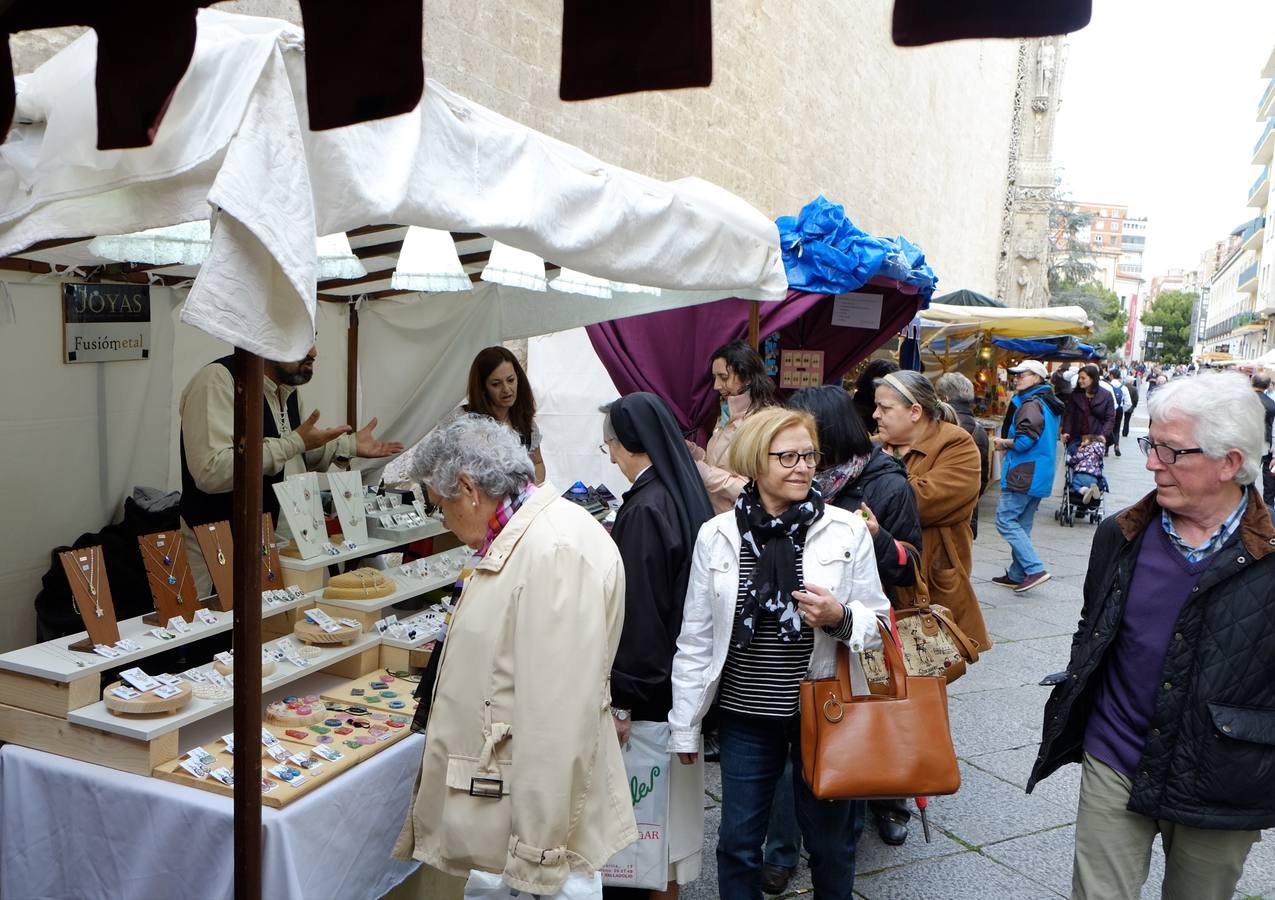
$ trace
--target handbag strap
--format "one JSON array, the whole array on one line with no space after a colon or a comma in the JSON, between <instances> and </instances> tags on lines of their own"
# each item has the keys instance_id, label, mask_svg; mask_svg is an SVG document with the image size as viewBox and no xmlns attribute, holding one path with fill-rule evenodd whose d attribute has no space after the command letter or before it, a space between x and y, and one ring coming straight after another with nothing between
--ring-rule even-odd
<instances>
[{"instance_id":1,"label":"handbag strap","mask_svg":"<svg viewBox=\"0 0 1275 900\"><path fill-rule=\"evenodd\" d=\"M907 699L907 672L900 647L890 625L878 618L877 623L881 638L889 676L890 694L894 699ZM844 642L838 641L837 654L837 675L841 690L842 702L851 702L855 700L851 687L849 664L850 650Z\"/></svg>"},{"instance_id":2,"label":"handbag strap","mask_svg":"<svg viewBox=\"0 0 1275 900\"><path fill-rule=\"evenodd\" d=\"M897 541L904 548L914 575L914 584L909 586L899 586L898 591L912 593L914 601L913 606L917 608L928 609L930 605L930 594L927 581L924 576L921 564L921 553L915 546L905 541Z\"/></svg>"}]
</instances>

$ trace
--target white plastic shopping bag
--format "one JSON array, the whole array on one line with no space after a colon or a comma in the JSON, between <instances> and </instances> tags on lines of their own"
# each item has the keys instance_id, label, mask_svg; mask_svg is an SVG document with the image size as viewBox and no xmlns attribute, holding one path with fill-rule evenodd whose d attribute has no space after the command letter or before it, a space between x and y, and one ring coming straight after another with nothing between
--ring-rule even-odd
<instances>
[{"instance_id":1,"label":"white plastic shopping bag","mask_svg":"<svg viewBox=\"0 0 1275 900\"><path fill-rule=\"evenodd\" d=\"M551 896L532 894L515 889L504 883L500 875L471 870L464 892L464 900L600 900L602 893L602 884L599 872L589 876L573 872L569 874L560 891Z\"/></svg>"},{"instance_id":2,"label":"white plastic shopping bag","mask_svg":"<svg viewBox=\"0 0 1275 900\"><path fill-rule=\"evenodd\" d=\"M624 757L638 833L638 840L612 857L601 870L603 883L612 886L664 890L667 884L669 873L667 834L670 768L673 763L667 749L670 731L666 722L633 722L629 741Z\"/></svg>"}]
</instances>

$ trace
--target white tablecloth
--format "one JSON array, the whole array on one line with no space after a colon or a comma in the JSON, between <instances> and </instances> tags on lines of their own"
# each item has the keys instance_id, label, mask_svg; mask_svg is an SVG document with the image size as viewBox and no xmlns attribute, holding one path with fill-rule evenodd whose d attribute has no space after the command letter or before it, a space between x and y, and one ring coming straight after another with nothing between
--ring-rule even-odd
<instances>
[{"instance_id":1,"label":"white tablecloth","mask_svg":"<svg viewBox=\"0 0 1275 900\"><path fill-rule=\"evenodd\" d=\"M232 800L211 793L7 744L0 751L0 897L12 900L213 900L233 897ZM273 900L351 900L381 897L415 870L417 864L394 861L388 855L404 821L423 750L423 736L412 735L282 810L263 808L263 897Z\"/></svg>"}]
</instances>

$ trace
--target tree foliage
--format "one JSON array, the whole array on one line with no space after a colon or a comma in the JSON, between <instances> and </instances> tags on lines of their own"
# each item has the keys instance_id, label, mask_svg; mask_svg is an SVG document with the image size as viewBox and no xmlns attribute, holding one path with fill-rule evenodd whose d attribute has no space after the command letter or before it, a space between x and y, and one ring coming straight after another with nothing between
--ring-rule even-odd
<instances>
[{"instance_id":1,"label":"tree foliage","mask_svg":"<svg viewBox=\"0 0 1275 900\"><path fill-rule=\"evenodd\" d=\"M1125 345L1128 313L1121 308L1119 297L1112 291L1106 289L1096 282L1078 285L1069 281L1062 281L1051 289L1050 306L1079 306L1085 309L1094 326L1094 343L1108 354L1120 353Z\"/></svg>"},{"instance_id":2,"label":"tree foliage","mask_svg":"<svg viewBox=\"0 0 1275 900\"><path fill-rule=\"evenodd\" d=\"M1081 237L1081 232L1088 227L1093 217L1092 213L1079 212L1072 202L1063 198L1057 198L1049 213L1050 255L1048 270L1048 280L1051 294L1063 284L1084 285L1093 281L1097 266L1092 262L1093 252L1091 243Z\"/></svg>"},{"instance_id":3,"label":"tree foliage","mask_svg":"<svg viewBox=\"0 0 1275 900\"><path fill-rule=\"evenodd\" d=\"M1160 294L1155 301L1141 316L1141 322L1148 331L1157 326L1163 330L1154 336L1148 334L1148 340L1164 342L1163 348L1148 349L1147 358L1174 364L1185 364L1191 361L1192 345L1190 330L1192 311L1197 298L1193 293L1174 291Z\"/></svg>"}]
</instances>

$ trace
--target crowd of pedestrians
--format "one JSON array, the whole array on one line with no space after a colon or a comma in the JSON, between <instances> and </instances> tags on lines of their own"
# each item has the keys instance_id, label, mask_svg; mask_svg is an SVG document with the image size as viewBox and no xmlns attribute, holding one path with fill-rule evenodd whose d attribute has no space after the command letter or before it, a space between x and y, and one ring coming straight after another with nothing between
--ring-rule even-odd
<instances>
[{"instance_id":1,"label":"crowd of pedestrians","mask_svg":"<svg viewBox=\"0 0 1275 900\"><path fill-rule=\"evenodd\" d=\"M1035 516L1064 456L1085 491L1098 487L1106 452L1116 452L1140 399L1149 404L1150 432L1137 440L1156 485L1140 502L1101 521L1096 531L1070 660L1044 710L1042 742L1027 790L1067 763L1082 765L1072 881L1075 898L1137 897L1147 876L1152 840L1160 834L1167 858L1165 898L1230 898L1258 831L1275 823L1275 527L1260 482L1269 486L1275 405L1266 376L1212 375L1166 379L1091 365L1050 369L1031 359L1009 369L1015 390L999 432L991 441L972 412L973 387L962 375L938 379L874 361L852 394L834 385L799 390L784 402L753 348L735 341L715 351L708 365L724 409L704 448L685 438L666 402L651 394L629 394L604 409L601 446L630 483L609 536L582 509L543 487L517 431L481 415L464 415L433 432L416 453L415 470L451 530L475 551L453 607L432 686L423 773L398 851L457 876L476 870L499 874L510 888L540 895L674 897L702 872L705 736L715 735L723 791L715 860L719 897L745 900L785 892L804 848L816 898L852 898L859 832L870 823L889 846L909 839L909 800L816 799L804 777L799 688L804 679L832 676L845 653L855 694L870 692L861 653L881 648L879 625L914 599L920 583L982 654L994 650L971 579L978 502L999 454L998 532L1010 549L1010 566L994 583L1024 594L1051 577L1031 541ZM639 799L623 750L642 735L657 735L669 774L658 882L635 889L602 885L597 869L640 836L631 809Z\"/></svg>"}]
</instances>

